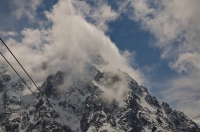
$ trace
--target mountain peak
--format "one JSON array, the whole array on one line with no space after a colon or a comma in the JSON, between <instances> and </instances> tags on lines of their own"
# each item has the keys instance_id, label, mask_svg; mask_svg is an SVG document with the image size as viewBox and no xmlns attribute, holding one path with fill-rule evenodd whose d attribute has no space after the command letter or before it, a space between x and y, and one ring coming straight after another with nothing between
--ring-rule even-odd
<instances>
[{"instance_id":1,"label":"mountain peak","mask_svg":"<svg viewBox=\"0 0 200 132\"><path fill-rule=\"evenodd\" d=\"M38 94L39 101L35 99L35 101L31 102L22 109L25 99L31 96L23 96L20 92L24 90L24 86L19 79L17 82L8 82L11 78L8 74L1 75L1 79L0 83L1 89L0 93L1 97L0 106L1 111L0 115L1 119L0 128L1 131L38 131L62 131L71 132L69 131L80 132L92 131L101 132L117 132L115 131L124 132L134 132L149 131L153 132L164 131L186 131L199 132L200 130L196 124L181 112L174 110L165 102L160 103L156 98L150 94L146 88L140 85L126 73L119 70L115 72L102 71L96 70L93 71L89 80L85 81L76 78L70 79L71 84L66 86L66 82L69 82L67 73L59 71L55 74L49 75L40 88L43 94ZM49 102L44 99L44 95L48 98ZM49 106L52 105L53 109ZM63 91L65 92L58 92Z\"/></svg>"}]
</instances>

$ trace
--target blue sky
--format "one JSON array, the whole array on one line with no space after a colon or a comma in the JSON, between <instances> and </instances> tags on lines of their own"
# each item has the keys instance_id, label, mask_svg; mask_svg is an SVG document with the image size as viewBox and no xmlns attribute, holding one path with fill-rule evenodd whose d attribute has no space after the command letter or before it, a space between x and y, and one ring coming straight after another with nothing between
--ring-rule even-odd
<instances>
[{"instance_id":1,"label":"blue sky","mask_svg":"<svg viewBox=\"0 0 200 132\"><path fill-rule=\"evenodd\" d=\"M24 0L2 0L0 7L0 35L8 44L14 48L14 52L19 55L19 58L24 59L24 65L33 73L32 69L36 68L31 66L29 60L25 59L23 54L28 54L17 46L21 46L28 49L30 54L26 57L32 57L36 62L42 56L50 56L49 50L47 45L53 43L49 35L53 33L55 38L59 34L56 27L64 30L62 34L77 33L80 37L80 41L71 40L70 42L78 43L84 41L89 43L96 42L94 43L102 42L108 43L106 47L112 47L107 49L103 44L97 44L108 59L112 52L114 61L112 63L120 66L127 70L128 65L132 66L131 73L135 79L148 88L150 92L154 95L161 101L168 101L173 108L183 111L191 117L198 115L200 107L200 85L199 81L200 75L200 46L199 42L200 28L198 11L200 10L200 4L198 0L193 0L190 2L186 0L166 1L155 0L151 1L145 0L115 0L93 1L85 0L81 1L75 0L53 0L50 2L47 0L31 0L28 2ZM79 45L72 45L71 43L67 46L71 46L75 51L81 51L90 48L87 44ZM92 36L91 41L84 37L84 32ZM8 54L1 45L1 51L8 56ZM119 60L118 57L117 49L119 49L121 54ZM63 23L65 15L67 16L66 25ZM79 59L84 59L85 52ZM55 51L54 56L60 55ZM92 32L98 35L93 37ZM48 57L43 60L48 62ZM49 73L42 73L43 76ZM63 51L59 48L58 52ZM113 47L114 43L117 47ZM56 61L56 58L51 57ZM52 64L52 67L56 66ZM73 56L74 54L69 54Z\"/></svg>"}]
</instances>

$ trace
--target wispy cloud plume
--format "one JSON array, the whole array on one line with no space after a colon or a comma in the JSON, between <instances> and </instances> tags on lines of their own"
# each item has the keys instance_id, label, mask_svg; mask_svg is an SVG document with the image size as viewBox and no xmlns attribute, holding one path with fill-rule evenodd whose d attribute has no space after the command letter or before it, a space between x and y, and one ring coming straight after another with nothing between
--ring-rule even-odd
<instances>
[{"instance_id":1,"label":"wispy cloud plume","mask_svg":"<svg viewBox=\"0 0 200 132\"><path fill-rule=\"evenodd\" d=\"M60 0L56 5L55 4L50 12L46 11L45 13L48 20L47 21L51 23L47 28L43 27L37 28L25 28L21 31L22 37L20 41L10 38L6 42L14 53L18 58L36 82L43 82L47 76L51 73L55 73L58 71L62 71L66 73L70 78L82 76L86 75L87 69L88 64L92 64L91 57L96 55L98 52L104 59L104 60L110 62L107 66L108 69L120 69L123 71L128 73L135 79L140 83L144 83L144 79L142 73L138 70L131 68L128 57L131 55L127 52L122 55L114 43L110 39L109 37L105 35L107 22L116 19L117 16L115 12L105 3L100 5L96 10L85 3L80 1ZM12 58L8 52L3 48L3 52L10 62L17 67L17 63ZM82 4L85 4L89 11L93 11L93 13L82 13ZM94 24L86 20L90 17L95 20ZM19 68L18 69L22 75L26 78L25 74ZM15 73L11 70L8 72L15 77Z\"/></svg>"},{"instance_id":2,"label":"wispy cloud plume","mask_svg":"<svg viewBox=\"0 0 200 132\"><path fill-rule=\"evenodd\" d=\"M93 24L99 29L105 32L106 31L108 30L108 26L107 25L108 23L113 21L117 19L120 14L120 13L112 9L112 7L105 1L94 1L95 5L93 5L87 4L87 0L85 1L79 1L75 0L71 2L74 4L74 5L79 14L80 15L86 19L86 20L92 24Z\"/></svg>"},{"instance_id":3,"label":"wispy cloud plume","mask_svg":"<svg viewBox=\"0 0 200 132\"><path fill-rule=\"evenodd\" d=\"M5 36L17 36L19 34L17 32L7 31L8 32L0 31L0 35Z\"/></svg>"},{"instance_id":4,"label":"wispy cloud plume","mask_svg":"<svg viewBox=\"0 0 200 132\"><path fill-rule=\"evenodd\" d=\"M155 42L151 45L158 47L162 51L161 58L167 60L170 68L178 73L179 75L178 77L174 77L168 80L167 81L166 87L168 87L163 94L166 101L172 101L176 102L176 107L182 110L186 111L186 113L191 115L200 114L196 111L189 108L192 107L200 110L199 101L199 97L198 93L200 92L199 85L199 81L197 81L200 76L200 37L199 39L200 31L200 18L198 14L200 10L200 2L197 0L188 1L186 0L170 0L166 1L156 0L151 1L145 0L135 0L131 1L127 0L124 4L129 5L129 16L132 20L140 22L143 29L149 32L155 36Z\"/></svg>"},{"instance_id":5,"label":"wispy cloud plume","mask_svg":"<svg viewBox=\"0 0 200 132\"><path fill-rule=\"evenodd\" d=\"M20 19L25 17L29 19L32 22L36 20L37 10L38 7L42 4L42 0L32 0L28 1L24 0L13 0L11 1L10 1L12 9L13 10L12 13L15 18L19 20Z\"/></svg>"}]
</instances>

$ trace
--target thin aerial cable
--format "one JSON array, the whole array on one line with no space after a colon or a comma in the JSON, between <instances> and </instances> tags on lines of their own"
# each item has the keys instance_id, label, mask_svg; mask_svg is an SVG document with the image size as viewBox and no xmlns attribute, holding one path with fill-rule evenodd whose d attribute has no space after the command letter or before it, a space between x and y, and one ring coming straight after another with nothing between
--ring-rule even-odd
<instances>
[{"instance_id":1,"label":"thin aerial cable","mask_svg":"<svg viewBox=\"0 0 200 132\"><path fill-rule=\"evenodd\" d=\"M200 117L200 115L197 116L193 118L192 119L192 120L197 118Z\"/></svg>"},{"instance_id":2,"label":"thin aerial cable","mask_svg":"<svg viewBox=\"0 0 200 132\"><path fill-rule=\"evenodd\" d=\"M0 39L4 45L9 51L18 63L20 66L31 80L39 91L41 92L35 83L27 72L18 60L9 48L1 38Z\"/></svg>"},{"instance_id":3,"label":"thin aerial cable","mask_svg":"<svg viewBox=\"0 0 200 132\"><path fill-rule=\"evenodd\" d=\"M6 58L1 52L0 53L5 60L11 67L19 77L22 81L28 88L38 101L40 101L38 98L27 84L24 80L19 74L16 70ZM54 117L53 119L55 120Z\"/></svg>"},{"instance_id":4,"label":"thin aerial cable","mask_svg":"<svg viewBox=\"0 0 200 132\"><path fill-rule=\"evenodd\" d=\"M18 63L20 66L24 71L33 83L41 95L42 96L43 96L46 101L47 101L49 105L53 110L56 114L57 113L53 106L45 95L44 96L39 88L30 76L21 64L12 52L2 39L0 37L0 39L4 45L9 51ZM60 115L59 113L59 117L62 123L66 126L64 122L60 116ZM2 54L1 54L4 58L5 59L6 59ZM32 91L30 88L29 89Z\"/></svg>"},{"instance_id":5,"label":"thin aerial cable","mask_svg":"<svg viewBox=\"0 0 200 132\"><path fill-rule=\"evenodd\" d=\"M0 53L1 55L11 67L19 77L22 81L28 88L32 93L35 97L35 98L39 100L35 94L27 84L24 80L15 69L9 62L1 52Z\"/></svg>"}]
</instances>

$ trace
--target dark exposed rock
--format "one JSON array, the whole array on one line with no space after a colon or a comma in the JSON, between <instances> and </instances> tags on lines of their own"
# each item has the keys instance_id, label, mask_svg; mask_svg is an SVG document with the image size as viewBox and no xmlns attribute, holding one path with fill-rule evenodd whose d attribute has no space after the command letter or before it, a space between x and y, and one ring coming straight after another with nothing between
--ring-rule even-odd
<instances>
[{"instance_id":1,"label":"dark exposed rock","mask_svg":"<svg viewBox=\"0 0 200 132\"><path fill-rule=\"evenodd\" d=\"M56 88L64 84L64 80L65 76L63 72L58 72L54 75L49 75L40 88L42 94L38 94L39 101L35 99L32 103L22 110L20 105L23 104L23 100L20 100L20 92L26 89L19 79L19 81L11 83L8 75L6 75L0 79L0 89L3 87L1 100L4 104L0 107L3 111L0 111L0 131L7 132L18 132L19 130L27 132L38 131L49 132L47 131L56 132L85 132L89 131L100 132L108 132L112 131L121 132L139 132L147 130L154 132L168 131L175 132L200 132L200 130L197 125L188 118L184 113L171 109L167 103L163 102L161 105L155 97L150 95L148 91L145 87L141 86L127 74L123 73L117 73L117 74L98 71L94 78L93 82L86 83L77 88L75 87L71 88L66 92L61 94L56 92ZM104 98L105 90L111 90L112 86L120 84L122 81L122 75L126 77L129 90L122 96L120 102L117 97ZM47 97L56 111L56 112L52 109L49 102L44 99L43 95ZM63 124L61 120L63 120L65 124ZM10 87L7 87L8 83ZM150 106L144 106L148 104Z\"/></svg>"},{"instance_id":2,"label":"dark exposed rock","mask_svg":"<svg viewBox=\"0 0 200 132\"><path fill-rule=\"evenodd\" d=\"M170 114L172 111L172 109L170 108L168 103L162 102L162 105L166 114Z\"/></svg>"},{"instance_id":3,"label":"dark exposed rock","mask_svg":"<svg viewBox=\"0 0 200 132\"><path fill-rule=\"evenodd\" d=\"M7 82L11 80L11 77L7 74L3 74L1 78L2 78L3 81Z\"/></svg>"},{"instance_id":4,"label":"dark exposed rock","mask_svg":"<svg viewBox=\"0 0 200 132\"><path fill-rule=\"evenodd\" d=\"M159 103L155 97L153 96L152 98L152 96L148 94L147 96L146 94L145 100L151 105L158 108L162 108L161 107Z\"/></svg>"}]
</instances>

